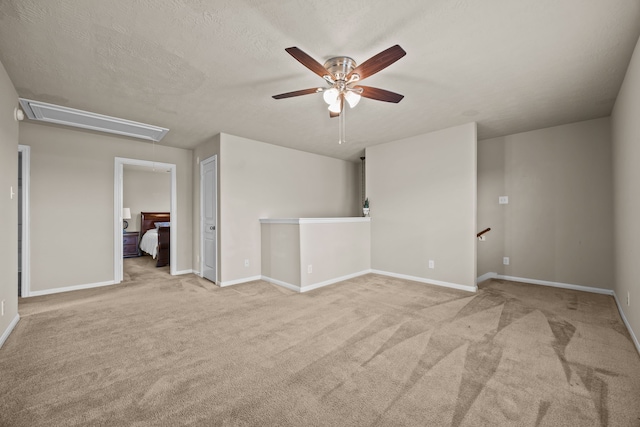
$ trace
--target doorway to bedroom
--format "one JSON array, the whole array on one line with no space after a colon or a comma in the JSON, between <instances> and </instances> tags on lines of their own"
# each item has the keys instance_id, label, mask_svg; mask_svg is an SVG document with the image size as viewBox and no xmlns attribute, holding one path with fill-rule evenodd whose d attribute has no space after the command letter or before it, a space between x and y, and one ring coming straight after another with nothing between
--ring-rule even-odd
<instances>
[{"instance_id":1,"label":"doorway to bedroom","mask_svg":"<svg viewBox=\"0 0 640 427\"><path fill-rule=\"evenodd\" d=\"M170 240L168 236L169 230L165 228L160 229L159 226L170 221L170 205L171 183L170 171L165 168L155 168L137 165L124 164L123 172L123 281L128 281L143 275L156 274L160 276L169 276L169 250ZM164 236L161 243L159 237Z\"/></svg>"},{"instance_id":2,"label":"doorway to bedroom","mask_svg":"<svg viewBox=\"0 0 640 427\"><path fill-rule=\"evenodd\" d=\"M135 159L116 158L114 180L114 275L116 283L120 283L126 277L124 267L126 260L128 268L134 265L136 269L146 269L156 274L176 274L177 254L176 248L178 243L176 201L176 165ZM155 233L156 243L149 243L153 238ZM145 248L146 253L139 248Z\"/></svg>"}]
</instances>

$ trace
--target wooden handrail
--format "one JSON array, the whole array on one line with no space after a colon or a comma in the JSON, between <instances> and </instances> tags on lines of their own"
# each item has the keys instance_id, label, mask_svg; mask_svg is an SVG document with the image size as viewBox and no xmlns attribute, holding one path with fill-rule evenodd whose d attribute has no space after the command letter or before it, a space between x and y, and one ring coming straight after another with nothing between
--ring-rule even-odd
<instances>
[{"instance_id":1,"label":"wooden handrail","mask_svg":"<svg viewBox=\"0 0 640 427\"><path fill-rule=\"evenodd\" d=\"M477 236L478 238L482 236L484 234L490 231L492 229L490 228L486 228L486 229L478 233Z\"/></svg>"}]
</instances>

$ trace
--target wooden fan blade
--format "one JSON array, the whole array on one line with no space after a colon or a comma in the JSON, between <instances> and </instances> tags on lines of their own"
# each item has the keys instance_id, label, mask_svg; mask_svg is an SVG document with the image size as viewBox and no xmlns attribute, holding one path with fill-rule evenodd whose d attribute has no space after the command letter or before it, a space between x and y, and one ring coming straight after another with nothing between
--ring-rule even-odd
<instances>
[{"instance_id":1,"label":"wooden fan blade","mask_svg":"<svg viewBox=\"0 0 640 427\"><path fill-rule=\"evenodd\" d=\"M358 66L347 76L347 80L354 74L358 74L362 80L384 69L406 55L406 53L399 45L395 45L374 56Z\"/></svg>"},{"instance_id":2,"label":"wooden fan blade","mask_svg":"<svg viewBox=\"0 0 640 427\"><path fill-rule=\"evenodd\" d=\"M333 79L334 77L326 68L300 49L296 47L285 48L286 51L303 65L321 77L328 75Z\"/></svg>"},{"instance_id":3,"label":"wooden fan blade","mask_svg":"<svg viewBox=\"0 0 640 427\"><path fill-rule=\"evenodd\" d=\"M272 96L275 99L280 99L294 97L304 95L317 93L321 91L321 89L319 88L309 88L311 89L307 89L284 93Z\"/></svg>"},{"instance_id":4,"label":"wooden fan blade","mask_svg":"<svg viewBox=\"0 0 640 427\"><path fill-rule=\"evenodd\" d=\"M329 114L330 112L330 118L334 118L339 117L340 113L335 113L330 111Z\"/></svg>"},{"instance_id":5,"label":"wooden fan blade","mask_svg":"<svg viewBox=\"0 0 640 427\"><path fill-rule=\"evenodd\" d=\"M387 102L395 103L399 103L404 97L403 95L386 90L378 88L366 86L359 85L355 88L362 88L363 90L360 96L372 99Z\"/></svg>"}]
</instances>

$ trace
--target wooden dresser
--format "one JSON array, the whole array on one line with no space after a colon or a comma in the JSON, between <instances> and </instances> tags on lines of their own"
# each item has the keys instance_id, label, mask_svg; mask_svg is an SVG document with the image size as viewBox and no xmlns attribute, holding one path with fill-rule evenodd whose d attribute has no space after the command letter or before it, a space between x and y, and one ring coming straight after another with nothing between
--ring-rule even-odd
<instances>
[{"instance_id":1,"label":"wooden dresser","mask_svg":"<svg viewBox=\"0 0 640 427\"><path fill-rule=\"evenodd\" d=\"M140 256L139 243L139 232L123 232L123 258L136 257Z\"/></svg>"}]
</instances>

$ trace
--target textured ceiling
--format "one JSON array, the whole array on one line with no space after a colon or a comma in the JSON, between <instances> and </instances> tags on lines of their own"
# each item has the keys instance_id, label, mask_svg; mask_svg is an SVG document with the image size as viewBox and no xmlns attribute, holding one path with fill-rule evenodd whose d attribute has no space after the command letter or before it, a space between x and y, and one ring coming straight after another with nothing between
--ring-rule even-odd
<instances>
[{"instance_id":1,"label":"textured ceiling","mask_svg":"<svg viewBox=\"0 0 640 427\"><path fill-rule=\"evenodd\" d=\"M640 0L384 0L317 1L303 0L0 0L0 58L20 96L171 128L162 144L189 149L221 132L353 161L369 146L477 120L480 139L504 135L609 115L640 32ZM338 145L338 121L330 118L320 94L274 101L270 95L323 85L323 80L286 53L284 48L296 45L321 63L333 56L348 55L359 63L395 44L400 44L408 54L390 67L367 79L364 83L406 95L399 105L365 99L346 115L347 144Z\"/></svg>"}]
</instances>

